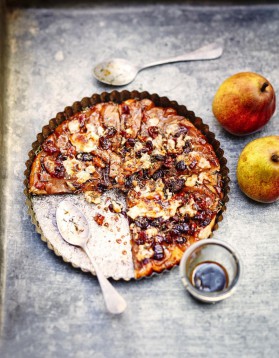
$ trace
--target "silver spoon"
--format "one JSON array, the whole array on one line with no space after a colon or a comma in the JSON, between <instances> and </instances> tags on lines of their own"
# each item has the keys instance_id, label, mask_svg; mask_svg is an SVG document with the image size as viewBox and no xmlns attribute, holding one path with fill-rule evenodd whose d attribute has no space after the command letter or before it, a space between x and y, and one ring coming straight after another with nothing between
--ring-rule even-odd
<instances>
[{"instance_id":1,"label":"silver spoon","mask_svg":"<svg viewBox=\"0 0 279 358\"><path fill-rule=\"evenodd\" d=\"M65 241L72 245L81 247L89 257L95 271L102 290L107 309L111 314L120 314L126 309L127 305L126 301L120 295L104 275L96 263L94 258L90 252L87 245L90 235L89 225L83 213L74 205L64 200L58 205L56 213L56 218L59 231Z\"/></svg>"},{"instance_id":2,"label":"silver spoon","mask_svg":"<svg viewBox=\"0 0 279 358\"><path fill-rule=\"evenodd\" d=\"M219 58L222 55L223 49L218 43L212 43L196 50L179 56L165 59L150 63L140 66L135 65L129 61L124 59L117 58L108 60L97 64L93 70L93 73L96 79L103 83L116 86L120 86L125 85L133 81L137 75L140 71L146 68L169 63L186 61L207 60Z\"/></svg>"}]
</instances>

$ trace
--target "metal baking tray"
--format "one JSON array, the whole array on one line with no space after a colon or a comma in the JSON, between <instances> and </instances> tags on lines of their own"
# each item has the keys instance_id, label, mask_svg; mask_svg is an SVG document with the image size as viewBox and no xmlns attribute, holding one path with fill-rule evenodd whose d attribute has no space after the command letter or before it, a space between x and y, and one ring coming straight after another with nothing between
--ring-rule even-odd
<instances>
[{"instance_id":1,"label":"metal baking tray","mask_svg":"<svg viewBox=\"0 0 279 358\"><path fill-rule=\"evenodd\" d=\"M231 356L256 357L275 356L279 349L277 308L278 284L278 204L260 205L246 198L238 188L235 173L238 157L243 147L253 139L278 132L278 112L261 132L242 138L236 138L226 133L215 120L211 110L213 96L220 83L231 74L245 70L261 73L268 78L279 94L278 54L279 50L279 2L237 2L199 1L155 2L141 1L75 2L23 0L1 0L0 17L0 120L0 204L1 208L0 223L0 289L1 293L0 358L57 357L62 353L68 357L129 357L159 356L224 357L229 352ZM223 303L213 306L199 305L185 294L177 269L147 280L113 282L129 304L124 316L113 318L106 313L97 280L92 275L73 268L54 255L39 238L26 210L23 180L26 156L37 133L59 111L76 100L94 93L110 92L114 89L94 81L92 74L93 64L110 57L124 57L140 63L147 63L156 59L182 54L218 39L224 40L224 53L219 60L172 64L142 71L133 83L121 89L145 91L167 97L187 106L209 126L224 150L230 172L231 184L230 199L226 213L213 237L227 241L238 250L243 260L245 273L237 294Z\"/></svg>"}]
</instances>

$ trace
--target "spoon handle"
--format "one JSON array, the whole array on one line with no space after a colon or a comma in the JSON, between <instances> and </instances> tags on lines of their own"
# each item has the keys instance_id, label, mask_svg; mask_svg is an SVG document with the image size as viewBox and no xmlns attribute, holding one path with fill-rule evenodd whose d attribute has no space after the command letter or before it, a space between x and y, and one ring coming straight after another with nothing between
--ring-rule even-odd
<instances>
[{"instance_id":1,"label":"spoon handle","mask_svg":"<svg viewBox=\"0 0 279 358\"><path fill-rule=\"evenodd\" d=\"M96 263L94 258L90 252L88 248L87 244L82 247L88 256L93 266L103 293L104 298L108 311L113 314L119 314L125 311L127 304L123 297L121 296L111 284L100 269Z\"/></svg>"},{"instance_id":2,"label":"spoon handle","mask_svg":"<svg viewBox=\"0 0 279 358\"><path fill-rule=\"evenodd\" d=\"M203 60L214 59L218 58L222 55L223 49L218 43L212 43L210 44L202 47L194 51L178 56L160 60L145 65L140 68L140 71L146 68L169 63L187 61Z\"/></svg>"}]
</instances>

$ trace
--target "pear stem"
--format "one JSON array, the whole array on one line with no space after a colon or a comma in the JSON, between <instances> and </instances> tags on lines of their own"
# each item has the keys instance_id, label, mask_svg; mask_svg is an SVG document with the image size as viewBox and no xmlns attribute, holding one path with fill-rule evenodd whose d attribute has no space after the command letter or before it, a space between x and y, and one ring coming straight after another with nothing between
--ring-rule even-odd
<instances>
[{"instance_id":1,"label":"pear stem","mask_svg":"<svg viewBox=\"0 0 279 358\"><path fill-rule=\"evenodd\" d=\"M278 163L279 161L279 155L278 154L274 154L271 156L271 160L274 162Z\"/></svg>"},{"instance_id":2,"label":"pear stem","mask_svg":"<svg viewBox=\"0 0 279 358\"><path fill-rule=\"evenodd\" d=\"M268 82L264 82L264 83L261 88L261 92L264 92L265 90L268 86L269 85Z\"/></svg>"}]
</instances>

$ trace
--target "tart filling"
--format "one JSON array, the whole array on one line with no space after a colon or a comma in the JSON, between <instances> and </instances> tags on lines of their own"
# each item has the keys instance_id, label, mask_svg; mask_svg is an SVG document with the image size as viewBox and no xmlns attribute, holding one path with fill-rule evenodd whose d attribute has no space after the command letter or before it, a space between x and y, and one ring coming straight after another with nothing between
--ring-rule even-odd
<instances>
[{"instance_id":1,"label":"tart filling","mask_svg":"<svg viewBox=\"0 0 279 358\"><path fill-rule=\"evenodd\" d=\"M45 195L69 193L83 193L88 202L98 204L103 193L111 189L118 189L126 194L127 212L131 236L132 252L135 273L135 277L139 278L178 264L186 248L196 241L208 237L211 233L216 217L222 206L223 192L219 161L212 147L202 133L186 118L177 114L176 110L170 107L165 108L156 106L150 99L137 100L130 99L119 104L112 102L100 103L75 114L61 123L44 141L32 164L29 180L29 192L34 195ZM121 213L116 203L112 209L116 212Z\"/></svg>"}]
</instances>

